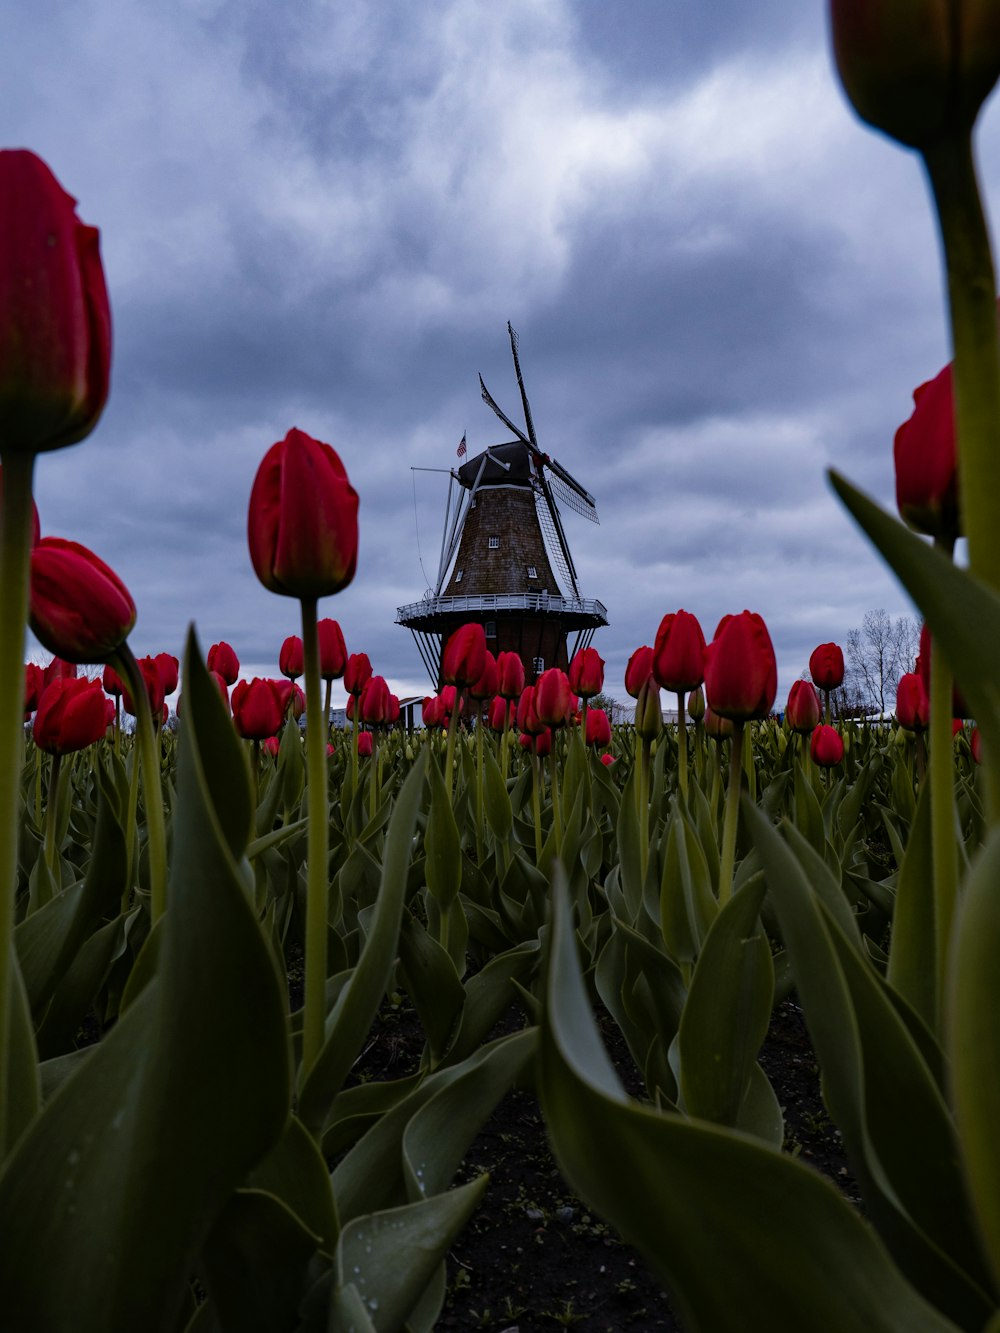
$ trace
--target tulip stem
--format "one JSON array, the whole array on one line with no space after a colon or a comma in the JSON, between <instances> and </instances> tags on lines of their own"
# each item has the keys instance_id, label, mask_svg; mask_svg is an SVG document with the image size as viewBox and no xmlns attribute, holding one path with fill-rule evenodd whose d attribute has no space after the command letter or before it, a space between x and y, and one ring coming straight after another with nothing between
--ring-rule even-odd
<instances>
[{"instance_id":1,"label":"tulip stem","mask_svg":"<svg viewBox=\"0 0 1000 1333\"><path fill-rule=\"evenodd\" d=\"M24 746L24 645L29 603L30 556L33 530L32 487L34 454L9 450L2 453L3 491L0 521L0 755L0 1162L8 1149L8 1103L11 1093L7 1054L11 1050L10 1029L15 961L13 946L14 913L17 884L17 855L20 813L20 786Z\"/></svg>"},{"instance_id":2,"label":"tulip stem","mask_svg":"<svg viewBox=\"0 0 1000 1333\"><path fill-rule=\"evenodd\" d=\"M553 812L553 823L555 835L556 854L561 857L562 843L562 815L560 805L557 758L555 743L555 735L550 730L550 750L549 754L550 776L550 790Z\"/></svg>"},{"instance_id":3,"label":"tulip stem","mask_svg":"<svg viewBox=\"0 0 1000 1333\"><path fill-rule=\"evenodd\" d=\"M729 781L726 794L722 848L719 877L719 902L722 907L730 900L732 893L735 859L735 849L743 771L743 736L745 727L743 720L734 720L731 740L730 767Z\"/></svg>"},{"instance_id":4,"label":"tulip stem","mask_svg":"<svg viewBox=\"0 0 1000 1333\"><path fill-rule=\"evenodd\" d=\"M307 783L307 883L305 945L305 982L302 1063L302 1075L307 1077L322 1048L325 1033L327 949L329 815L324 731L325 727L320 708L320 681L316 599L302 598L301 603L302 634L306 691L306 761ZM355 732L357 728L357 711L355 707Z\"/></svg>"},{"instance_id":5,"label":"tulip stem","mask_svg":"<svg viewBox=\"0 0 1000 1333\"><path fill-rule=\"evenodd\" d=\"M127 642L120 645L111 662L127 684L134 703L136 722L135 740L141 764L145 794L151 925L155 925L166 909L166 841L159 753L153 722L152 710L143 674Z\"/></svg>"},{"instance_id":6,"label":"tulip stem","mask_svg":"<svg viewBox=\"0 0 1000 1333\"><path fill-rule=\"evenodd\" d=\"M456 735L458 726L460 700L457 691L455 701L449 720L445 766L445 786L450 801L452 796L452 786Z\"/></svg>"},{"instance_id":7,"label":"tulip stem","mask_svg":"<svg viewBox=\"0 0 1000 1333\"><path fill-rule=\"evenodd\" d=\"M934 894L934 920L936 955L936 990L939 1022L946 978L953 918L957 895L957 853L955 832L954 767L952 733L952 676L942 656L936 639L932 638L929 734L929 773L931 809L932 855Z\"/></svg>"},{"instance_id":8,"label":"tulip stem","mask_svg":"<svg viewBox=\"0 0 1000 1333\"><path fill-rule=\"evenodd\" d=\"M648 865L649 843L649 791L651 756L651 740L643 736L641 740L641 752L637 776L637 804L639 839L640 869L640 882L644 887Z\"/></svg>"},{"instance_id":9,"label":"tulip stem","mask_svg":"<svg viewBox=\"0 0 1000 1333\"><path fill-rule=\"evenodd\" d=\"M56 847L56 830L58 822L58 813L61 781L63 772L61 754L55 753L52 758L47 801L44 848L46 864L56 891L61 887L61 880L57 885L55 881ZM39 906L43 905L40 900Z\"/></svg>"},{"instance_id":10,"label":"tulip stem","mask_svg":"<svg viewBox=\"0 0 1000 1333\"><path fill-rule=\"evenodd\" d=\"M534 752L531 758L533 777L532 793L535 834L536 865L540 865L542 853L541 803L540 798L540 759Z\"/></svg>"},{"instance_id":11,"label":"tulip stem","mask_svg":"<svg viewBox=\"0 0 1000 1333\"><path fill-rule=\"evenodd\" d=\"M685 704L686 696L684 691L678 691L678 782L680 792L686 804L688 792L687 752L686 713Z\"/></svg>"},{"instance_id":12,"label":"tulip stem","mask_svg":"<svg viewBox=\"0 0 1000 1333\"><path fill-rule=\"evenodd\" d=\"M483 705L480 701L479 711L476 724L477 766L477 801L476 824L477 864L481 866L484 858L484 813L483 742L484 718Z\"/></svg>"}]
</instances>

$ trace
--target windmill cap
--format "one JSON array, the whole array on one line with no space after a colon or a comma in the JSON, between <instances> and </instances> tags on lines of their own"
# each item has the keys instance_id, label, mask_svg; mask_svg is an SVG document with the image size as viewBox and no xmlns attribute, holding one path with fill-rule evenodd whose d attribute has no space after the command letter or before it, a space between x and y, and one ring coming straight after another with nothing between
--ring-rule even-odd
<instances>
[{"instance_id":1,"label":"windmill cap","mask_svg":"<svg viewBox=\"0 0 1000 1333\"><path fill-rule=\"evenodd\" d=\"M531 480L530 459L528 448L518 440L510 443L493 446L469 459L457 471L460 483L469 490L474 486L478 477L480 486L491 485L529 485Z\"/></svg>"}]
</instances>

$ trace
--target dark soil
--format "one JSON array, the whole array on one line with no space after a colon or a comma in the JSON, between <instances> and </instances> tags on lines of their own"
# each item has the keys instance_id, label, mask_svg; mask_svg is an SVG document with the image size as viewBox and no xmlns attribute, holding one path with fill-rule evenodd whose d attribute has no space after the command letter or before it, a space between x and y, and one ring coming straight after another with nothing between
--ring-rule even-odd
<instances>
[{"instance_id":1,"label":"dark soil","mask_svg":"<svg viewBox=\"0 0 1000 1333\"><path fill-rule=\"evenodd\" d=\"M552 1157L537 1100L531 1092L513 1089L502 1101L467 1153L460 1179L468 1179L486 1170L490 1177L485 1199L448 1256L448 1295L436 1328L440 1330L491 1330L495 1333L532 1333L571 1327L584 1333L615 1333L619 1330L684 1330L668 1295L642 1259L576 1197L562 1179ZM858 1193L848 1168L839 1133L827 1116L820 1093L818 1070L799 1007L793 995L778 1006L760 1059L784 1109L786 1128L785 1150L800 1156L837 1184L851 1202L858 1204ZM416 1016L405 1001L383 1006L355 1074L366 1079L399 1078L417 1068L424 1039ZM606 1013L598 1017L605 1044L630 1094L642 1098L643 1090L620 1033ZM502 1030L511 1031L522 1025L523 1018L512 1013Z\"/></svg>"}]
</instances>

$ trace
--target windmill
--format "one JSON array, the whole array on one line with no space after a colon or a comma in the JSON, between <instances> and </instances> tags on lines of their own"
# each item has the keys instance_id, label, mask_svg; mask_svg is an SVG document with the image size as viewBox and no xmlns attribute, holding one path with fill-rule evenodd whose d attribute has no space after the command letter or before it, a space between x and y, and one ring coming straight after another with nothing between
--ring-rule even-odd
<instances>
[{"instance_id":1,"label":"windmill","mask_svg":"<svg viewBox=\"0 0 1000 1333\"><path fill-rule=\"evenodd\" d=\"M396 622L410 629L432 680L438 685L442 645L454 629L473 620L483 624L491 651L517 651L522 658L529 683L550 666L566 667L576 649L589 644L596 629L608 623L606 609L599 601L583 599L557 500L591 522L599 522L594 497L563 467L539 448L521 369L516 333L509 322L507 327L524 418L523 430L500 408L480 376L481 397L513 435L449 470L450 481L436 586L426 592L422 601L398 608Z\"/></svg>"}]
</instances>

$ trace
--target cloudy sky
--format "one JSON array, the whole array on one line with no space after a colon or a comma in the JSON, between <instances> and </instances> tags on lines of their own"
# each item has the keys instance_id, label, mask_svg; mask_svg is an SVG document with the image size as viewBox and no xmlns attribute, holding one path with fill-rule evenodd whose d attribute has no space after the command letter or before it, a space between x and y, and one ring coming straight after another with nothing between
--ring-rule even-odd
<instances>
[{"instance_id":1,"label":"cloudy sky","mask_svg":"<svg viewBox=\"0 0 1000 1333\"><path fill-rule=\"evenodd\" d=\"M0 61L0 120L5 146L34 148L79 202L80 217L100 228L116 333L111 400L97 431L83 444L40 459L36 492L44 531L90 545L124 577L139 606L135 651L178 651L192 619L204 645L227 638L244 661L273 669L281 639L298 629L298 604L259 587L246 554L246 503L259 459L293 424L336 447L361 497L359 570L352 588L320 605L400 692L424 693L428 684L409 633L393 623L397 605L420 598L435 573L448 479L410 468L451 467L464 429L471 455L504 434L478 396L478 371L509 412L518 402L504 325L514 322L539 441L598 498L601 527L566 516L583 594L605 602L612 625L595 639L617 696L631 650L652 640L662 614L683 607L699 616L708 635L723 612L752 608L766 617L779 657L781 699L819 641L843 640L870 607L908 613L906 598L830 495L824 474L831 464L891 505L893 431L911 410L911 391L949 358L937 242L919 161L855 120L832 73L822 0L618 0L437 0L298 0L286 6L243 0L38 0L8 9ZM981 161L1000 161L997 110L987 105L978 136ZM1000 172L988 179L994 216Z\"/></svg>"}]
</instances>

